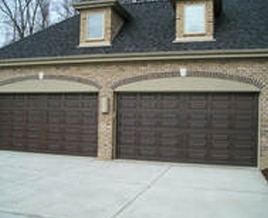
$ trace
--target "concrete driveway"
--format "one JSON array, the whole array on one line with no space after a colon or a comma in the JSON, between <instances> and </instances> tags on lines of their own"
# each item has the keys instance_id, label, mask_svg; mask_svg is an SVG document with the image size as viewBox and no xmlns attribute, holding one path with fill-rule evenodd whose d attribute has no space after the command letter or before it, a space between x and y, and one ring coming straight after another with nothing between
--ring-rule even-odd
<instances>
[{"instance_id":1,"label":"concrete driveway","mask_svg":"<svg viewBox=\"0 0 268 218\"><path fill-rule=\"evenodd\" d=\"M127 161L101 161L93 158L23 153L0 151L0 218L216 218L268 218L268 185L258 170L253 168L238 168L214 166L207 166Z\"/></svg>"}]
</instances>

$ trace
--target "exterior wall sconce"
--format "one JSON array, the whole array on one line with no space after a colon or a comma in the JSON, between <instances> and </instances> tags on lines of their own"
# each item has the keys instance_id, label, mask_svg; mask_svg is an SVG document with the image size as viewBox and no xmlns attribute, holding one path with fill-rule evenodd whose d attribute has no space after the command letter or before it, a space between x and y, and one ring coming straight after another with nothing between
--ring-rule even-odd
<instances>
[{"instance_id":1,"label":"exterior wall sconce","mask_svg":"<svg viewBox=\"0 0 268 218\"><path fill-rule=\"evenodd\" d=\"M101 100L101 113L105 114L109 113L109 98L105 96L106 97L102 97Z\"/></svg>"},{"instance_id":2,"label":"exterior wall sconce","mask_svg":"<svg viewBox=\"0 0 268 218\"><path fill-rule=\"evenodd\" d=\"M38 74L38 78L39 80L43 80L44 78L44 73L43 72L39 72Z\"/></svg>"},{"instance_id":3,"label":"exterior wall sconce","mask_svg":"<svg viewBox=\"0 0 268 218\"><path fill-rule=\"evenodd\" d=\"M182 77L186 77L187 75L187 69L185 68L180 68L180 76Z\"/></svg>"}]
</instances>

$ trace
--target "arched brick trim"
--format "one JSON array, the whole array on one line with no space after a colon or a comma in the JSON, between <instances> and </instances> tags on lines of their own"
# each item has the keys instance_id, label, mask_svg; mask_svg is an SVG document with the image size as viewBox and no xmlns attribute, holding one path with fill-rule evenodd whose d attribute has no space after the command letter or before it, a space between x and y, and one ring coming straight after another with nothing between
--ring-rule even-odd
<instances>
[{"instance_id":1,"label":"arched brick trim","mask_svg":"<svg viewBox=\"0 0 268 218\"><path fill-rule=\"evenodd\" d=\"M260 89L262 89L265 85L262 81L252 78L242 76L225 74L221 73L213 72L203 72L197 71L199 72L193 71L195 72L187 72L187 77L201 77L212 78L230 80L249 84L254 86ZM141 75L117 81L110 85L110 88L114 90L115 89L123 85L124 85L144 80L148 80L153 79L162 78L181 77L179 72L162 72L160 73L152 73L144 75Z\"/></svg>"},{"instance_id":2,"label":"arched brick trim","mask_svg":"<svg viewBox=\"0 0 268 218\"><path fill-rule=\"evenodd\" d=\"M98 88L96 89L101 89L102 87L96 82L95 81L79 77L77 77L66 75L46 75L45 73L44 78L44 79L57 80L62 80L66 81L75 82L91 86ZM29 80L39 80L38 75L30 75L26 76L23 76L6 79L2 81L0 81L0 87L6 85L10 84L24 81Z\"/></svg>"}]
</instances>

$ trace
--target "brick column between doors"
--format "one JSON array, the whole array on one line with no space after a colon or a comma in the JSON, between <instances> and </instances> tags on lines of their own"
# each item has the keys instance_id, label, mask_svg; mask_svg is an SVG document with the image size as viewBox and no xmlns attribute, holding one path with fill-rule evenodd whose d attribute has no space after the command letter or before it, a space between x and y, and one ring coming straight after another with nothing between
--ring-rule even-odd
<instances>
[{"instance_id":1,"label":"brick column between doors","mask_svg":"<svg viewBox=\"0 0 268 218\"><path fill-rule=\"evenodd\" d=\"M113 158L113 91L110 89L105 89L105 88L99 91L99 108L98 129L98 158L103 159L107 159L109 160ZM109 113L102 113L101 108L101 99L104 97L108 97L109 101Z\"/></svg>"}]
</instances>

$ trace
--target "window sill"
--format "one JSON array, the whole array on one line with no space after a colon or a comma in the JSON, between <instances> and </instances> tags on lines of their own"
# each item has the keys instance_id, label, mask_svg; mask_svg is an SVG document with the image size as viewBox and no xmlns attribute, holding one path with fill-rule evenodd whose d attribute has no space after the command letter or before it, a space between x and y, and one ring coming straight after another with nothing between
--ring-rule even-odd
<instances>
[{"instance_id":1,"label":"window sill","mask_svg":"<svg viewBox=\"0 0 268 218\"><path fill-rule=\"evenodd\" d=\"M212 41L216 41L216 39L212 37L205 36L201 37L199 36L193 37L195 36L188 36L190 37L185 37L177 38L172 42L175 43L179 43L186 42L184 43L191 42L201 42Z\"/></svg>"},{"instance_id":2,"label":"window sill","mask_svg":"<svg viewBox=\"0 0 268 218\"><path fill-rule=\"evenodd\" d=\"M100 42L98 42L94 41L96 42L89 42L81 43L77 46L78 48L91 47L106 47L111 46L111 43L109 42L102 42L104 41Z\"/></svg>"}]
</instances>

